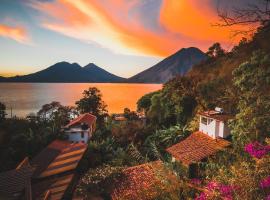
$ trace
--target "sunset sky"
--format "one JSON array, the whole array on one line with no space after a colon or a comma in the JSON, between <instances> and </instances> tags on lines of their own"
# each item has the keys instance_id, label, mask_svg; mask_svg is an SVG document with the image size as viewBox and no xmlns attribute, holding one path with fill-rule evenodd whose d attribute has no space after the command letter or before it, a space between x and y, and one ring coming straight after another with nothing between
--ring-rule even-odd
<instances>
[{"instance_id":1,"label":"sunset sky","mask_svg":"<svg viewBox=\"0 0 270 200\"><path fill-rule=\"evenodd\" d=\"M38 71L60 61L76 62L82 66L91 62L119 76L129 77L153 65L162 59L184 47L195 46L204 51L214 42L219 41L226 50L230 49L239 38L231 38L231 28L223 28L211 26L218 22L217 9L225 10L242 5L248 0L0 0L0 75L9 76L16 74L25 74Z\"/></svg>"}]
</instances>

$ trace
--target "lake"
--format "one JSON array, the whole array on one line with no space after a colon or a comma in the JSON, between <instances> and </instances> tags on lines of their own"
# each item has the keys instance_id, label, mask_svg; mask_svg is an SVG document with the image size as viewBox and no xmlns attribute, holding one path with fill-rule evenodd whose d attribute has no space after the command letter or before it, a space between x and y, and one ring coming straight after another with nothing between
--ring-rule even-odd
<instances>
[{"instance_id":1,"label":"lake","mask_svg":"<svg viewBox=\"0 0 270 200\"><path fill-rule=\"evenodd\" d=\"M37 112L44 104L49 103L53 101L59 101L63 105L70 106L74 106L76 101L82 97L82 92L90 87L97 87L101 92L103 96L102 98L104 102L108 105L108 109L109 113L119 113L123 112L123 109L127 107L132 110L136 110L136 103L139 98L145 94L158 90L162 88L162 84L129 84L107 83L0 83L0 101L6 104L7 108L8 115L10 115L12 109L13 116L23 117L33 112Z\"/></svg>"}]
</instances>

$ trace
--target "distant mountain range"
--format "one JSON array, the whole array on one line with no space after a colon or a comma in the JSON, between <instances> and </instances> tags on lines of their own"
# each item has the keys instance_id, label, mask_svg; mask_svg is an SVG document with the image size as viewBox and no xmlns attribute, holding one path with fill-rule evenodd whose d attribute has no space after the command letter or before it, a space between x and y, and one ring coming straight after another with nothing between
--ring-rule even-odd
<instances>
[{"instance_id":1,"label":"distant mountain range","mask_svg":"<svg viewBox=\"0 0 270 200\"><path fill-rule=\"evenodd\" d=\"M8 82L56 82L54 83L61 82L67 83L70 82L121 82L125 81L125 79L112 74L99 67L92 63L89 64L84 67L82 67L76 63L71 64L67 62L59 62L45 69L38 72L27 75L22 76L18 76L1 79L0 80Z\"/></svg>"},{"instance_id":2,"label":"distant mountain range","mask_svg":"<svg viewBox=\"0 0 270 200\"><path fill-rule=\"evenodd\" d=\"M116 83L120 82L135 83L163 83L167 81L177 75L185 75L192 67L194 65L199 63L208 57L201 51L197 48L192 47L190 48L184 48L155 65L144 71L132 77L127 79L114 75L99 67L92 63L89 64L83 67L76 63L60 62L53 65L45 69L38 72L26 75L21 76L7 77L0 77L0 82L49 82L58 83L65 82L63 83L76 82L94 82L98 83L105 82Z\"/></svg>"},{"instance_id":3,"label":"distant mountain range","mask_svg":"<svg viewBox=\"0 0 270 200\"><path fill-rule=\"evenodd\" d=\"M206 59L207 57L200 49L193 47L189 47L191 48L184 48L180 50L174 54L166 58L160 62L148 69L147 69L140 73L128 79L128 82L143 83L162 83L166 82L172 78L177 75L184 75L195 65Z\"/></svg>"}]
</instances>

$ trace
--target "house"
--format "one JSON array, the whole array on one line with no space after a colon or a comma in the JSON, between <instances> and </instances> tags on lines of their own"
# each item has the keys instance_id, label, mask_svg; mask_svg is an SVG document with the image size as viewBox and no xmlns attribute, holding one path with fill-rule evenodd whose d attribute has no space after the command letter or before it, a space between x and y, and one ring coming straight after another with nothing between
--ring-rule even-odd
<instances>
[{"instance_id":1,"label":"house","mask_svg":"<svg viewBox=\"0 0 270 200\"><path fill-rule=\"evenodd\" d=\"M216 138L225 138L229 136L230 134L230 130L228 126L228 120L233 118L232 115L226 114L223 110L222 108L218 108L218 107L214 109L216 110L212 110L204 112L200 112L199 115L200 118L199 131L204 133L215 139Z\"/></svg>"},{"instance_id":2,"label":"house","mask_svg":"<svg viewBox=\"0 0 270 200\"><path fill-rule=\"evenodd\" d=\"M115 186L111 193L111 199L114 200L147 200L155 199L162 194L169 193L175 191L178 187L178 181L174 173L165 167L161 161L154 161L156 162L151 162L136 166L131 167L124 169L122 173L123 173L121 177L116 181Z\"/></svg>"},{"instance_id":3,"label":"house","mask_svg":"<svg viewBox=\"0 0 270 200\"><path fill-rule=\"evenodd\" d=\"M0 174L0 199L15 200L19 200L23 199L30 200L60 200L65 199L73 190L78 176L76 172L76 169L87 148L86 144L81 142L79 143L72 143L68 141L54 140L36 156L30 161L27 158L19 164L17 168Z\"/></svg>"},{"instance_id":4,"label":"house","mask_svg":"<svg viewBox=\"0 0 270 200\"><path fill-rule=\"evenodd\" d=\"M228 120L232 118L232 116L226 113L220 108L216 108L215 110L208 111L199 113L200 121L199 127L199 131L194 132L185 139L174 145L165 150L172 156L172 162L178 161L189 168L190 172L190 176L193 177L198 175L198 168L197 163L203 161L210 156L213 155L222 150L230 145L229 141L225 139L230 135L230 130L228 126Z\"/></svg>"},{"instance_id":5,"label":"house","mask_svg":"<svg viewBox=\"0 0 270 200\"><path fill-rule=\"evenodd\" d=\"M93 115L89 113L87 113L82 115L81 115L77 118L71 121L64 127L64 131L67 135L68 136L68 140L72 142L83 142L87 143L90 138L95 130L96 126L96 122L97 118Z\"/></svg>"}]
</instances>

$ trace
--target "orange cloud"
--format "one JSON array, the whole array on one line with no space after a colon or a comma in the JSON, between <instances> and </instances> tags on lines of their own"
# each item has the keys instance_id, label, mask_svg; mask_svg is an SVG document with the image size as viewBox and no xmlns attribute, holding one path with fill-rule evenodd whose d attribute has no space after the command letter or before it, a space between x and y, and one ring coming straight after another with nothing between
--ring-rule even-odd
<instances>
[{"instance_id":1,"label":"orange cloud","mask_svg":"<svg viewBox=\"0 0 270 200\"><path fill-rule=\"evenodd\" d=\"M40 11L46 15L41 23L43 27L77 39L91 43L95 43L119 53L125 54L148 55L165 57L183 47L196 46L205 49L213 42L217 41L222 42L228 42L229 34L229 30L211 26L210 22L217 20L216 13L206 5L210 3L210 0L194 1L196 0L164 0L160 12L160 16L157 16L157 22L162 25L164 31L157 31L151 30L142 23L142 19L139 14L131 15L142 1L138 0L78 0L58 0L51 2L41 2L33 1L31 6Z\"/></svg>"},{"instance_id":2,"label":"orange cloud","mask_svg":"<svg viewBox=\"0 0 270 200\"><path fill-rule=\"evenodd\" d=\"M24 43L28 43L30 41L26 32L24 28L20 27L13 27L2 24L0 24L0 36L10 38L17 41L17 42Z\"/></svg>"},{"instance_id":3,"label":"orange cloud","mask_svg":"<svg viewBox=\"0 0 270 200\"><path fill-rule=\"evenodd\" d=\"M212 0L199 0L201 1L193 0L163 0L163 2L160 14L160 21L163 26L169 31L181 34L191 38L200 40L213 41L223 42L227 43L232 35L232 30L227 27L218 27L212 25L218 22L217 10L213 9L211 6L213 2Z\"/></svg>"}]
</instances>

